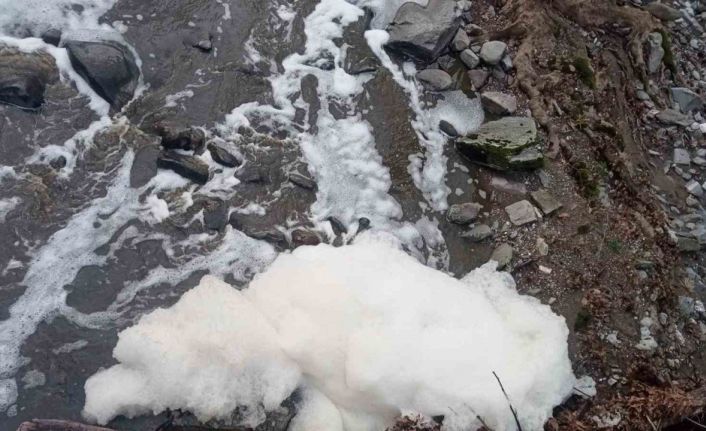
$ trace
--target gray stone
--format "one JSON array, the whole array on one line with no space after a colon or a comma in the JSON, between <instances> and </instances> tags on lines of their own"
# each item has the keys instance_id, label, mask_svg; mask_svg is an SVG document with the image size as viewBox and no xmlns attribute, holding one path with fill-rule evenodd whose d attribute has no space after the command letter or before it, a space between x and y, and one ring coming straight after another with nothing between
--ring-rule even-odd
<instances>
[{"instance_id":1,"label":"gray stone","mask_svg":"<svg viewBox=\"0 0 706 431\"><path fill-rule=\"evenodd\" d=\"M441 69L448 72L452 69L456 61L452 56L448 55L445 55L438 58L437 62L438 64Z\"/></svg>"},{"instance_id":2,"label":"gray stone","mask_svg":"<svg viewBox=\"0 0 706 431\"><path fill-rule=\"evenodd\" d=\"M212 50L213 46L211 39L205 39L200 41L193 45L196 48L204 52L209 52Z\"/></svg>"},{"instance_id":3,"label":"gray stone","mask_svg":"<svg viewBox=\"0 0 706 431\"><path fill-rule=\"evenodd\" d=\"M545 215L549 215L555 212L560 209L562 205L554 196L550 194L547 190L542 189L530 193L531 198Z\"/></svg>"},{"instance_id":4,"label":"gray stone","mask_svg":"<svg viewBox=\"0 0 706 431\"><path fill-rule=\"evenodd\" d=\"M658 1L656 1L644 6L644 9L651 13L652 15L661 20L666 21L673 21L681 17L681 13L676 9L669 6Z\"/></svg>"},{"instance_id":5,"label":"gray stone","mask_svg":"<svg viewBox=\"0 0 706 431\"><path fill-rule=\"evenodd\" d=\"M507 206L505 210L513 225L520 226L537 221L537 215L534 207L528 200L522 200Z\"/></svg>"},{"instance_id":6,"label":"gray stone","mask_svg":"<svg viewBox=\"0 0 706 431\"><path fill-rule=\"evenodd\" d=\"M699 109L703 107L703 101L700 96L693 91L688 88L682 87L674 87L670 89L673 101L679 104L680 110L684 113L688 113L694 110Z\"/></svg>"},{"instance_id":7,"label":"gray stone","mask_svg":"<svg viewBox=\"0 0 706 431\"><path fill-rule=\"evenodd\" d=\"M203 209L203 218L205 227L210 230L218 231L222 231L228 223L228 206L225 202L216 199L206 202Z\"/></svg>"},{"instance_id":8,"label":"gray stone","mask_svg":"<svg viewBox=\"0 0 706 431\"><path fill-rule=\"evenodd\" d=\"M468 224L475 220L483 207L481 204L475 203L466 203L462 204L456 204L450 206L447 212L447 219L451 222L457 224Z\"/></svg>"},{"instance_id":9,"label":"gray stone","mask_svg":"<svg viewBox=\"0 0 706 431\"><path fill-rule=\"evenodd\" d=\"M701 185L698 181L694 180L690 180L685 186L688 192L693 195L698 197L702 197L704 193L704 191Z\"/></svg>"},{"instance_id":10,"label":"gray stone","mask_svg":"<svg viewBox=\"0 0 706 431\"><path fill-rule=\"evenodd\" d=\"M692 159L692 161L695 165L700 166L706 166L706 159L697 156Z\"/></svg>"},{"instance_id":11,"label":"gray stone","mask_svg":"<svg viewBox=\"0 0 706 431\"><path fill-rule=\"evenodd\" d=\"M499 64L501 68L504 72L508 73L512 70L514 66L512 60L510 56L506 54L502 59Z\"/></svg>"},{"instance_id":12,"label":"gray stone","mask_svg":"<svg viewBox=\"0 0 706 431\"><path fill-rule=\"evenodd\" d=\"M443 91L449 89L453 85L453 81L450 75L445 71L438 69L426 69L417 73L416 77L424 86L426 88L433 91Z\"/></svg>"},{"instance_id":13,"label":"gray stone","mask_svg":"<svg viewBox=\"0 0 706 431\"><path fill-rule=\"evenodd\" d=\"M468 76L473 86L474 90L478 91L484 87L487 82L490 75L488 71L481 69L476 69L468 71Z\"/></svg>"},{"instance_id":14,"label":"gray stone","mask_svg":"<svg viewBox=\"0 0 706 431\"><path fill-rule=\"evenodd\" d=\"M156 161L159 168L171 170L182 176L200 184L205 184L209 179L209 168L207 164L195 157L168 150L161 153Z\"/></svg>"},{"instance_id":15,"label":"gray stone","mask_svg":"<svg viewBox=\"0 0 706 431\"><path fill-rule=\"evenodd\" d=\"M537 151L524 151L535 147L538 143L537 131L534 119L529 117L506 117L483 124L478 131L456 140L456 148L464 156L475 163L501 170L522 169L535 169L541 167L543 162L543 156Z\"/></svg>"},{"instance_id":16,"label":"gray stone","mask_svg":"<svg viewBox=\"0 0 706 431\"><path fill-rule=\"evenodd\" d=\"M677 239L677 246L680 251L689 252L696 252L700 250L700 245L697 239L678 236Z\"/></svg>"},{"instance_id":17,"label":"gray stone","mask_svg":"<svg viewBox=\"0 0 706 431\"><path fill-rule=\"evenodd\" d=\"M455 37L452 41L451 46L454 51L459 52L467 49L470 44L470 38L462 27L456 33Z\"/></svg>"},{"instance_id":18,"label":"gray stone","mask_svg":"<svg viewBox=\"0 0 706 431\"><path fill-rule=\"evenodd\" d=\"M484 110L489 113L497 115L510 115L516 112L517 108L517 101L514 95L500 92L489 91L481 94L481 99Z\"/></svg>"},{"instance_id":19,"label":"gray stone","mask_svg":"<svg viewBox=\"0 0 706 431\"><path fill-rule=\"evenodd\" d=\"M507 50L507 44L501 41L490 41L483 44L481 48L480 54L480 58L487 64L492 65L497 65L501 61Z\"/></svg>"},{"instance_id":20,"label":"gray stone","mask_svg":"<svg viewBox=\"0 0 706 431\"><path fill-rule=\"evenodd\" d=\"M536 147L524 148L520 153L519 153L509 158L509 165L516 170L532 170L543 166L544 160L544 154Z\"/></svg>"},{"instance_id":21,"label":"gray stone","mask_svg":"<svg viewBox=\"0 0 706 431\"><path fill-rule=\"evenodd\" d=\"M671 109L667 109L660 112L656 115L657 120L662 123L668 125L676 125L686 127L692 124L691 118L683 114L678 111Z\"/></svg>"},{"instance_id":22,"label":"gray stone","mask_svg":"<svg viewBox=\"0 0 706 431\"><path fill-rule=\"evenodd\" d=\"M659 69L663 60L665 52L662 46L663 40L661 33L653 32L648 35L648 41L649 49L647 65L648 67L648 72L652 74L656 73Z\"/></svg>"},{"instance_id":23,"label":"gray stone","mask_svg":"<svg viewBox=\"0 0 706 431\"><path fill-rule=\"evenodd\" d=\"M686 165L690 165L691 161L691 158L689 153L686 149L682 148L674 148L673 155L673 161L675 164Z\"/></svg>"},{"instance_id":24,"label":"gray stone","mask_svg":"<svg viewBox=\"0 0 706 431\"><path fill-rule=\"evenodd\" d=\"M395 17L387 29L390 36L386 48L424 64L429 64L435 61L455 36L460 24L456 14L454 2L446 0L430 0L426 8L414 2L407 2L399 8Z\"/></svg>"},{"instance_id":25,"label":"gray stone","mask_svg":"<svg viewBox=\"0 0 706 431\"><path fill-rule=\"evenodd\" d=\"M161 143L164 148L175 149L199 152L202 150L205 143L205 133L200 128L192 127L186 127L170 121L162 121L154 124L154 130L161 138Z\"/></svg>"},{"instance_id":26,"label":"gray stone","mask_svg":"<svg viewBox=\"0 0 706 431\"><path fill-rule=\"evenodd\" d=\"M681 315L685 318L692 318L695 314L695 301L693 298L685 296L678 296L678 305Z\"/></svg>"},{"instance_id":27,"label":"gray stone","mask_svg":"<svg viewBox=\"0 0 706 431\"><path fill-rule=\"evenodd\" d=\"M458 132L454 126L452 124L445 120L441 120L439 123L439 129L447 135L451 137L456 137L458 136Z\"/></svg>"},{"instance_id":28,"label":"gray stone","mask_svg":"<svg viewBox=\"0 0 706 431\"><path fill-rule=\"evenodd\" d=\"M58 47L62 38L62 34L61 30L54 28L50 28L41 34L41 39L46 43Z\"/></svg>"},{"instance_id":29,"label":"gray stone","mask_svg":"<svg viewBox=\"0 0 706 431\"><path fill-rule=\"evenodd\" d=\"M469 49L465 49L460 53L459 58L464 64L467 68L472 69L476 68L480 63L480 59L473 51Z\"/></svg>"},{"instance_id":30,"label":"gray stone","mask_svg":"<svg viewBox=\"0 0 706 431\"><path fill-rule=\"evenodd\" d=\"M509 265L512 259L513 255L513 249L508 243L503 243L496 247L491 256L489 260L494 261L498 263L498 269L502 269Z\"/></svg>"},{"instance_id":31,"label":"gray stone","mask_svg":"<svg viewBox=\"0 0 706 431\"><path fill-rule=\"evenodd\" d=\"M207 147L213 160L218 163L224 166L229 167L235 167L240 166L241 162L237 157L232 154L226 149L220 145L214 142L210 142Z\"/></svg>"},{"instance_id":32,"label":"gray stone","mask_svg":"<svg viewBox=\"0 0 706 431\"><path fill-rule=\"evenodd\" d=\"M636 96L639 100L643 101L647 101L651 100L651 99L648 93L643 90L637 90L636 92Z\"/></svg>"},{"instance_id":33,"label":"gray stone","mask_svg":"<svg viewBox=\"0 0 706 431\"><path fill-rule=\"evenodd\" d=\"M112 41L89 42L69 40L62 44L67 50L71 63L76 72L86 80L93 90L110 104L114 109L118 110L132 98L137 87L140 72L132 52L122 44Z\"/></svg>"},{"instance_id":34,"label":"gray stone","mask_svg":"<svg viewBox=\"0 0 706 431\"><path fill-rule=\"evenodd\" d=\"M462 234L461 236L470 240L474 242L480 242L492 236L492 230L489 226L484 224L480 224L475 226L469 231Z\"/></svg>"},{"instance_id":35,"label":"gray stone","mask_svg":"<svg viewBox=\"0 0 706 431\"><path fill-rule=\"evenodd\" d=\"M44 53L24 53L14 49L0 47L0 103L12 105L27 110L34 110L40 108L44 102L44 96L47 85L58 81L59 75L54 59L51 55Z\"/></svg>"},{"instance_id":36,"label":"gray stone","mask_svg":"<svg viewBox=\"0 0 706 431\"><path fill-rule=\"evenodd\" d=\"M295 229L291 234L292 246L296 247L308 245L309 246L314 246L320 244L321 240L319 236L313 231L306 229Z\"/></svg>"},{"instance_id":37,"label":"gray stone","mask_svg":"<svg viewBox=\"0 0 706 431\"><path fill-rule=\"evenodd\" d=\"M296 185L305 189L315 191L317 190L317 185L315 181L311 178L298 172L293 172L295 173L290 173L288 177L291 182Z\"/></svg>"}]
</instances>

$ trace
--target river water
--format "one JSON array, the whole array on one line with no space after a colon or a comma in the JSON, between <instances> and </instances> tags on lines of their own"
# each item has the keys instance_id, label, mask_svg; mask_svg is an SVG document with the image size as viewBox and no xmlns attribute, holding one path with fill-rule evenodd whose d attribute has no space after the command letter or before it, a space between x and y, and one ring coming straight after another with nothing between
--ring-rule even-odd
<instances>
[{"instance_id":1,"label":"river water","mask_svg":"<svg viewBox=\"0 0 706 431\"><path fill-rule=\"evenodd\" d=\"M294 228L303 226L321 232L327 242L339 244L352 240L365 217L374 231L384 231L396 237L410 254L429 266L461 275L481 262L465 253L456 230L442 215L450 203L472 200L475 185L468 169L447 146L437 125L444 118L463 130L476 128L484 118L477 100L457 91L440 98L422 94L413 79L413 66L395 64L382 48L387 33L367 30L363 5L373 10L372 29L384 29L402 1L286 0L146 0L18 1L0 0L0 42L28 51L45 50L55 57L63 78L49 90L47 106L38 114L0 105L0 295L0 429L12 430L21 422L38 416L81 420L85 380L99 369L116 363L111 356L118 332L155 308L170 306L208 272L241 287L276 258L281 249L266 241L254 239L229 226L209 229L205 219L225 217L214 205L256 229L275 229L289 236ZM49 47L35 37L48 28L62 28L66 37L83 37L87 34L123 41L138 55L142 76L135 100L119 113L110 115L107 106L72 69L64 49ZM201 157L211 168L214 177L202 187L165 170L136 187L133 180L153 139L136 130L163 117L183 125L202 127L207 136L245 159L244 168L223 168L205 152ZM345 59L357 50L377 60L378 72L352 75L344 70ZM286 177L295 171L307 173L318 183L316 193L294 186ZM237 180L237 170L252 167L266 175L264 184ZM121 429L138 430L163 418L119 419ZM192 44L210 37L214 48L205 54ZM60 155L68 161L59 171L48 165ZM341 234L329 219L338 219L348 232Z\"/></svg>"}]
</instances>

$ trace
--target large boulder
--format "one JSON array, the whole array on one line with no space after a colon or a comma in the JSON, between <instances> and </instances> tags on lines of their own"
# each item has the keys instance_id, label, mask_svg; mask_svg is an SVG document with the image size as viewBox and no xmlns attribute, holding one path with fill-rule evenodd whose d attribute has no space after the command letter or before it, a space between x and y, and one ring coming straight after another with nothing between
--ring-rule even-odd
<instances>
[{"instance_id":1,"label":"large boulder","mask_svg":"<svg viewBox=\"0 0 706 431\"><path fill-rule=\"evenodd\" d=\"M76 72L86 80L95 92L108 102L112 108L118 110L132 99L139 80L140 72L132 53L126 46L114 41L80 41L68 40L63 45L67 50L72 65Z\"/></svg>"},{"instance_id":2,"label":"large boulder","mask_svg":"<svg viewBox=\"0 0 706 431\"><path fill-rule=\"evenodd\" d=\"M539 141L535 122L533 118L527 117L507 117L483 124L478 131L456 140L456 148L463 156L475 163L500 170L529 170L541 167L543 163L543 155L538 146Z\"/></svg>"},{"instance_id":3,"label":"large boulder","mask_svg":"<svg viewBox=\"0 0 706 431\"><path fill-rule=\"evenodd\" d=\"M39 109L44 102L44 95L47 85L56 82L59 76L54 59L51 55L43 52L31 53L24 53L12 48L0 46L0 103L16 106L23 109L32 110Z\"/></svg>"},{"instance_id":4,"label":"large boulder","mask_svg":"<svg viewBox=\"0 0 706 431\"><path fill-rule=\"evenodd\" d=\"M410 2L403 4L399 9L394 19L389 25L387 29L390 35L386 48L391 51L413 59L421 64L429 64L436 60L446 48L455 36L460 26L460 22L455 12L455 2L446 0L430 0L426 7Z\"/></svg>"}]
</instances>

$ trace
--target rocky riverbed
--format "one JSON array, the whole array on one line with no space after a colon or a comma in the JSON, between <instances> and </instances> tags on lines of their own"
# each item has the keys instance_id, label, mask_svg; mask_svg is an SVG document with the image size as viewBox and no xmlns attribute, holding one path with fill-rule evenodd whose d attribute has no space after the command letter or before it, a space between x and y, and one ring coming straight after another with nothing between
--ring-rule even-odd
<instances>
[{"instance_id":1,"label":"rocky riverbed","mask_svg":"<svg viewBox=\"0 0 706 431\"><path fill-rule=\"evenodd\" d=\"M490 260L514 276L519 293L533 296L567 320L569 355L577 380L574 393L552 412L547 429L657 429L699 422L706 399L704 387L706 324L704 276L706 148L704 35L706 10L700 2L577 2L432 0L428 2L303 0L129 0L14 4L0 0L7 14L0 17L0 311L0 428L12 430L37 417L84 422L85 380L117 361L111 356L120 332L156 308L172 306L207 273L243 289L281 253L326 242L340 248L371 232L389 234L417 261L459 278ZM235 428L218 421L203 425L187 411L169 411L129 418L120 415L106 426L122 430ZM286 430L298 408L297 392L256 429ZM20 429L93 430L68 422L37 422ZM415 429L414 418L405 417L393 429ZM424 429L437 429L444 420L438 416Z\"/></svg>"}]
</instances>

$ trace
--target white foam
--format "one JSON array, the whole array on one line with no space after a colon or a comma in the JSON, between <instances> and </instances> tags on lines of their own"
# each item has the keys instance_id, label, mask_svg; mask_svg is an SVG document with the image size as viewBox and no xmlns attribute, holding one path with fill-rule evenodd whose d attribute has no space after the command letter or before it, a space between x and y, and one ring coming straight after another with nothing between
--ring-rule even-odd
<instances>
[{"instance_id":1,"label":"white foam","mask_svg":"<svg viewBox=\"0 0 706 431\"><path fill-rule=\"evenodd\" d=\"M262 421L264 411L274 410L298 385L309 390L294 429L319 430L380 430L391 424L395 417L406 411L445 416L445 429L458 430L478 427L477 414L496 431L515 429L514 421L493 372L500 377L525 429L540 429L554 407L570 394L575 381L568 358L566 322L534 298L518 295L509 275L497 272L491 263L471 273L461 281L422 265L387 241L368 237L338 249L327 245L299 248L290 254L281 254L267 271L255 277L247 290L239 291L209 275L172 308L153 312L120 334L114 355L120 364L96 374L86 382L85 418L103 424L119 414L132 415L182 408L195 413L200 420L228 419L236 406L246 407L245 423L250 427Z\"/></svg>"},{"instance_id":2,"label":"white foam","mask_svg":"<svg viewBox=\"0 0 706 431\"><path fill-rule=\"evenodd\" d=\"M98 19L113 6L116 0L25 0L21 1L9 0L0 0L0 33L8 35L24 37L29 31L33 36L39 36L43 31L53 28L61 30L74 29L109 29L107 25L98 23Z\"/></svg>"},{"instance_id":3,"label":"white foam","mask_svg":"<svg viewBox=\"0 0 706 431\"><path fill-rule=\"evenodd\" d=\"M9 198L0 200L0 222L4 222L8 213L14 209L21 201L18 197L13 197Z\"/></svg>"}]
</instances>

